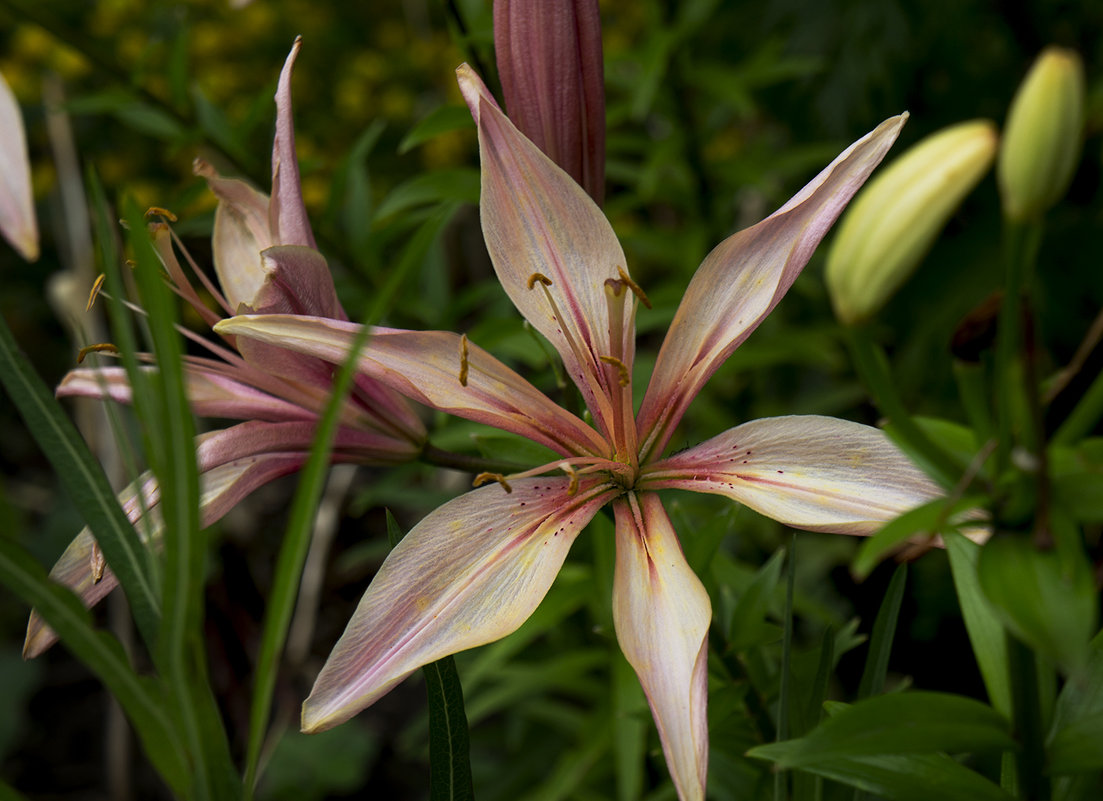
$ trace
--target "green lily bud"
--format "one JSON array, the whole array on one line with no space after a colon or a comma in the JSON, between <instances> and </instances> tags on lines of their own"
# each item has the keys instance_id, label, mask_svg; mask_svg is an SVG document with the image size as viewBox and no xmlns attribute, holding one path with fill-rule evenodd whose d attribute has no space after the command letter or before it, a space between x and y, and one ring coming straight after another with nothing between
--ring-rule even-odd
<instances>
[{"instance_id":1,"label":"green lily bud","mask_svg":"<svg viewBox=\"0 0 1103 801\"><path fill-rule=\"evenodd\" d=\"M826 281L837 318L849 326L873 316L910 275L954 211L992 165L999 139L993 122L978 120L953 125L924 139L903 154L866 185L845 213L827 258Z\"/></svg>"},{"instance_id":2,"label":"green lily bud","mask_svg":"<svg viewBox=\"0 0 1103 801\"><path fill-rule=\"evenodd\" d=\"M1067 190L1079 157L1084 123L1084 78L1081 60L1075 52L1050 46L1040 55L1014 97L1008 113L997 168L997 174L1005 216L1011 220L1020 221L1038 217L1054 204Z\"/></svg>"}]
</instances>

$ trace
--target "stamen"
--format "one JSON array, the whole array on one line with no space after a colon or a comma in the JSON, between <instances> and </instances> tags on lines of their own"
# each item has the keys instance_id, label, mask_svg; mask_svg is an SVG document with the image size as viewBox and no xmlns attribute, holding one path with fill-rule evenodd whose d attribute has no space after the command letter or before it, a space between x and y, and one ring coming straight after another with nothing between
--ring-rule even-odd
<instances>
[{"instance_id":1,"label":"stamen","mask_svg":"<svg viewBox=\"0 0 1103 801\"><path fill-rule=\"evenodd\" d=\"M573 496L577 493L579 484L578 473L569 463L562 462L557 465L569 476L569 483L567 491L567 496Z\"/></svg>"},{"instance_id":2,"label":"stamen","mask_svg":"<svg viewBox=\"0 0 1103 801\"><path fill-rule=\"evenodd\" d=\"M116 354L119 353L119 348L111 343L99 343L82 347L78 353L77 360L77 364L82 363L85 358L89 353L108 352Z\"/></svg>"},{"instance_id":3,"label":"stamen","mask_svg":"<svg viewBox=\"0 0 1103 801\"><path fill-rule=\"evenodd\" d=\"M617 368L619 373L618 382L621 387L627 387L630 382L630 374L627 365L622 361L612 356L600 355L599 358L602 362L613 365Z\"/></svg>"},{"instance_id":4,"label":"stamen","mask_svg":"<svg viewBox=\"0 0 1103 801\"><path fill-rule=\"evenodd\" d=\"M460 359L459 382L461 386L466 387L468 382L469 364L468 357L469 353L468 344L468 340L466 334L462 334L460 342Z\"/></svg>"},{"instance_id":5,"label":"stamen","mask_svg":"<svg viewBox=\"0 0 1103 801\"><path fill-rule=\"evenodd\" d=\"M102 580L106 565L106 561L97 542L93 541L92 552L90 556L90 568L93 584L97 584Z\"/></svg>"},{"instance_id":6,"label":"stamen","mask_svg":"<svg viewBox=\"0 0 1103 801\"><path fill-rule=\"evenodd\" d=\"M137 261L133 259L126 259L125 262L126 266L133 270L137 267Z\"/></svg>"},{"instance_id":7,"label":"stamen","mask_svg":"<svg viewBox=\"0 0 1103 801\"><path fill-rule=\"evenodd\" d=\"M174 213L162 207L152 206L145 212L145 217L148 219L155 216L160 216L172 222L176 222L178 218Z\"/></svg>"},{"instance_id":8,"label":"stamen","mask_svg":"<svg viewBox=\"0 0 1103 801\"><path fill-rule=\"evenodd\" d=\"M548 277L541 273L535 272L528 278L527 287L529 290L533 289L537 282L541 283L545 287L553 285L553 282Z\"/></svg>"},{"instance_id":9,"label":"stamen","mask_svg":"<svg viewBox=\"0 0 1103 801\"><path fill-rule=\"evenodd\" d=\"M105 274L101 273L95 280L89 294L88 300L86 306L86 312L91 310L98 295L103 287L105 280Z\"/></svg>"},{"instance_id":10,"label":"stamen","mask_svg":"<svg viewBox=\"0 0 1103 801\"><path fill-rule=\"evenodd\" d=\"M473 482L473 487L478 487L490 481L496 481L504 488L507 493L511 493L513 490L503 475L497 473L483 472L476 476Z\"/></svg>"},{"instance_id":11,"label":"stamen","mask_svg":"<svg viewBox=\"0 0 1103 801\"><path fill-rule=\"evenodd\" d=\"M617 267L621 280L629 287L639 300L646 308L651 309L653 306L642 289L627 273L624 268L618 265Z\"/></svg>"}]
</instances>

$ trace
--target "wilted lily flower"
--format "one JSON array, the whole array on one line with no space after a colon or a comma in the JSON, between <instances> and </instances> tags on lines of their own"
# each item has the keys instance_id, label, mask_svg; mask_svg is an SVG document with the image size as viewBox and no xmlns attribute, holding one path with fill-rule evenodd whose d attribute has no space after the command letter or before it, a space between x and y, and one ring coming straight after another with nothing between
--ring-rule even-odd
<instances>
[{"instance_id":1,"label":"wilted lily flower","mask_svg":"<svg viewBox=\"0 0 1103 801\"><path fill-rule=\"evenodd\" d=\"M546 2L542 0L495 0L493 8L496 59L507 112L515 126L583 187L599 206L603 202L605 170L605 100L600 18L597 0L569 0L565 2Z\"/></svg>"},{"instance_id":2,"label":"wilted lily flower","mask_svg":"<svg viewBox=\"0 0 1103 801\"><path fill-rule=\"evenodd\" d=\"M884 156L905 120L890 119L850 147L774 215L720 243L697 270L668 332L640 409L634 414L632 394L636 304L647 300L626 269L623 252L608 222L585 192L515 128L471 69L459 68L460 86L478 125L482 171L481 219L486 242L501 284L527 320L554 344L593 417L593 426L563 409L494 357L457 334L378 329L359 358L360 370L424 404L531 438L560 454L554 462L515 476L479 476L486 485L443 505L415 526L385 560L303 706L303 730L317 731L339 724L381 697L418 667L447 655L501 638L521 625L546 595L574 540L601 507L611 503L617 528L613 610L617 638L648 697L672 777L682 799L703 799L707 772L706 675L710 598L684 557L676 534L656 490L674 488L724 495L792 527L866 535L897 515L938 495L940 491L875 428L821 416L780 417L747 422L694 447L664 458L665 448L689 404L714 372L781 300L842 208ZM243 316L220 323L217 329L336 362L344 359L359 327L349 323L289 316Z\"/></svg>"},{"instance_id":3,"label":"wilted lily flower","mask_svg":"<svg viewBox=\"0 0 1103 801\"><path fill-rule=\"evenodd\" d=\"M23 121L17 100L4 78L0 75L0 162L0 233L26 261L36 261L39 254L38 230L34 210L29 160Z\"/></svg>"},{"instance_id":4,"label":"wilted lily flower","mask_svg":"<svg viewBox=\"0 0 1103 801\"><path fill-rule=\"evenodd\" d=\"M200 473L202 524L210 525L251 492L276 478L302 468L310 453L318 421L332 388L333 367L327 362L276 346L228 336L225 344L199 340L213 355L183 357L188 398L196 415L246 421L197 438L197 462ZM290 87L291 71L301 43L297 40L284 66L276 96L277 122L273 158L273 188L271 200L242 181L222 178L204 164L198 167L220 199L213 236L214 260L222 291L207 282L206 288L227 314L248 312L298 314L343 321L348 319L338 300L326 261L316 249L302 199L295 156ZM392 464L416 459L426 438L425 428L404 398L367 376L359 375L342 411L331 455L334 462ZM51 577L75 590L89 606L101 600L118 583L105 564L87 527L71 544L51 571ZM78 368L65 376L56 392L60 396L84 396L129 403L132 391L123 367ZM223 318L204 304L175 256L170 228L162 222L152 225L153 241L175 289L211 325ZM144 536L158 538L161 524L156 513L159 493L154 477L147 472L119 496L130 519L137 522L144 508L154 513L140 528ZM37 656L56 639L36 614L32 614L24 650L25 657Z\"/></svg>"}]
</instances>

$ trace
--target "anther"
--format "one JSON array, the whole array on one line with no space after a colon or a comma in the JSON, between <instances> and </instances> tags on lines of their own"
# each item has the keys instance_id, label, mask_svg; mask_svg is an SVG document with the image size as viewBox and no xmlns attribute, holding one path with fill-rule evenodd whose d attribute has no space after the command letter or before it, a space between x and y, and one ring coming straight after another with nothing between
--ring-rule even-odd
<instances>
[{"instance_id":1,"label":"anther","mask_svg":"<svg viewBox=\"0 0 1103 801\"><path fill-rule=\"evenodd\" d=\"M484 472L477 475L473 481L473 487L478 487L490 481L497 481L504 489L508 493L513 492L511 487L503 475L496 473Z\"/></svg>"},{"instance_id":2,"label":"anther","mask_svg":"<svg viewBox=\"0 0 1103 801\"><path fill-rule=\"evenodd\" d=\"M619 375L618 380L621 387L627 387L630 382L630 374L627 365L622 361L612 356L600 355L599 358L602 362L615 366L618 370Z\"/></svg>"},{"instance_id":3,"label":"anther","mask_svg":"<svg viewBox=\"0 0 1103 801\"><path fill-rule=\"evenodd\" d=\"M574 496L577 492L579 484L578 473L570 463L558 463L558 467L564 471L569 476L569 483L567 491L567 496Z\"/></svg>"},{"instance_id":4,"label":"anther","mask_svg":"<svg viewBox=\"0 0 1103 801\"><path fill-rule=\"evenodd\" d=\"M125 259L125 265L131 269L135 269L137 266L137 261L133 259Z\"/></svg>"},{"instance_id":5,"label":"anther","mask_svg":"<svg viewBox=\"0 0 1103 801\"><path fill-rule=\"evenodd\" d=\"M92 552L90 556L90 568L93 584L97 584L102 580L106 566L106 561L97 542L93 541Z\"/></svg>"},{"instance_id":6,"label":"anther","mask_svg":"<svg viewBox=\"0 0 1103 801\"><path fill-rule=\"evenodd\" d=\"M639 300L646 308L651 309L653 306L642 289L627 273L624 268L618 265L617 269L621 280L629 287Z\"/></svg>"},{"instance_id":7,"label":"anther","mask_svg":"<svg viewBox=\"0 0 1103 801\"><path fill-rule=\"evenodd\" d=\"M95 280L89 294L88 300L86 306L86 312L91 310L97 297L101 290L105 281L105 274L101 273Z\"/></svg>"},{"instance_id":8,"label":"anther","mask_svg":"<svg viewBox=\"0 0 1103 801\"><path fill-rule=\"evenodd\" d=\"M554 283L548 277L541 273L535 272L527 279L527 287L530 291L534 288L537 282L546 287L551 285Z\"/></svg>"},{"instance_id":9,"label":"anther","mask_svg":"<svg viewBox=\"0 0 1103 801\"><path fill-rule=\"evenodd\" d=\"M178 218L174 213L162 207L152 206L145 212L145 217L148 219L152 217L157 216L164 218L171 222L176 222Z\"/></svg>"},{"instance_id":10,"label":"anther","mask_svg":"<svg viewBox=\"0 0 1103 801\"><path fill-rule=\"evenodd\" d=\"M118 347L110 343L99 343L82 347L78 353L77 360L77 364L82 363L85 358L89 353L108 352L116 354L119 353Z\"/></svg>"},{"instance_id":11,"label":"anther","mask_svg":"<svg viewBox=\"0 0 1103 801\"><path fill-rule=\"evenodd\" d=\"M461 386L466 387L468 382L469 365L468 356L469 355L468 340L466 334L462 334L460 341L460 359L459 382Z\"/></svg>"}]
</instances>

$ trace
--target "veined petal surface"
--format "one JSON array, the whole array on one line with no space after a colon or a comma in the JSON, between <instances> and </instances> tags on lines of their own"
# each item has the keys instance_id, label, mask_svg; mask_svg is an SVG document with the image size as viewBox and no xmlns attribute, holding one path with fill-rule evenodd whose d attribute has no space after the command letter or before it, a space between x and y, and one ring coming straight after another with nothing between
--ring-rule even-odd
<instances>
[{"instance_id":1,"label":"veined petal surface","mask_svg":"<svg viewBox=\"0 0 1103 801\"><path fill-rule=\"evenodd\" d=\"M219 519L250 493L278 477L299 469L306 460L306 454L276 452L239 458L212 468L200 474L200 505L202 526L210 525ZM49 577L73 590L87 607L92 607L109 594L119 583L97 548L91 531L86 526L67 548L51 570ZM159 547L164 523L159 512L160 491L154 476L147 472L121 492L118 497L128 517L136 526L143 539L153 547ZM24 659L35 658L56 642L57 636L36 611L32 610L23 649Z\"/></svg>"},{"instance_id":2,"label":"veined petal surface","mask_svg":"<svg viewBox=\"0 0 1103 801\"><path fill-rule=\"evenodd\" d=\"M474 72L464 64L458 71L460 86L478 126L482 175L480 211L485 241L500 282L517 308L557 349L572 380L577 384L600 430L609 435L612 429L613 405L618 402L620 373L614 365L600 361L602 356L617 358L631 372L634 355L635 296L628 290L617 303L617 319L611 319L606 280L620 280L620 270L628 271L622 248L601 210L577 183L514 127ZM536 273L551 281L549 286L531 281Z\"/></svg>"},{"instance_id":3,"label":"veined petal surface","mask_svg":"<svg viewBox=\"0 0 1103 801\"><path fill-rule=\"evenodd\" d=\"M906 114L889 119L852 145L773 215L721 242L705 259L692 279L664 341L638 417L642 459L659 457L688 405L719 366L751 334L787 292L838 215L884 157L906 120Z\"/></svg>"},{"instance_id":4,"label":"veined petal surface","mask_svg":"<svg viewBox=\"0 0 1103 801\"><path fill-rule=\"evenodd\" d=\"M389 555L365 593L339 642L334 648L303 707L302 729L311 733L338 725L374 702L419 667L450 654L499 639L519 627L542 600L560 568L573 541L613 491L584 483L575 495L569 495L567 478L529 478L512 481L510 493L498 484L474 490L438 508L414 527Z\"/></svg>"},{"instance_id":5,"label":"veined petal surface","mask_svg":"<svg viewBox=\"0 0 1103 801\"><path fill-rule=\"evenodd\" d=\"M528 437L564 455L607 455L608 445L595 430L554 403L514 371L474 344L466 343L466 385L461 380L465 339L451 332L421 332L375 328L358 361L360 372L427 406ZM336 363L344 362L360 328L358 324L294 315L242 315L217 323L216 332L238 336L240 342L247 337Z\"/></svg>"},{"instance_id":6,"label":"veined petal surface","mask_svg":"<svg viewBox=\"0 0 1103 801\"><path fill-rule=\"evenodd\" d=\"M707 635L711 619L711 604L706 590L686 562L674 530L657 494L651 493L631 494L613 503L616 522L616 559L613 606L615 630L621 647L646 693L660 736L669 771L682 801L700 801L705 795L708 751L707 708Z\"/></svg>"},{"instance_id":7,"label":"veined petal surface","mask_svg":"<svg viewBox=\"0 0 1103 801\"><path fill-rule=\"evenodd\" d=\"M269 225L276 243L317 248L302 197L299 167L295 151L295 141L292 108L291 83L293 68L302 44L302 37L296 37L280 75L275 99L277 110L276 128L272 158L272 195L269 207Z\"/></svg>"},{"instance_id":8,"label":"veined petal surface","mask_svg":"<svg viewBox=\"0 0 1103 801\"><path fill-rule=\"evenodd\" d=\"M881 430L856 423L823 416L788 416L750 421L694 447L649 466L643 483L649 488L676 488L724 495L786 525L808 530L849 534L870 534L901 514L945 493L909 460Z\"/></svg>"},{"instance_id":9,"label":"veined petal surface","mask_svg":"<svg viewBox=\"0 0 1103 801\"><path fill-rule=\"evenodd\" d=\"M0 74L0 133L0 192L0 232L25 260L34 262L39 257L39 237L34 208L29 159L23 120L17 100L4 78Z\"/></svg>"}]
</instances>

